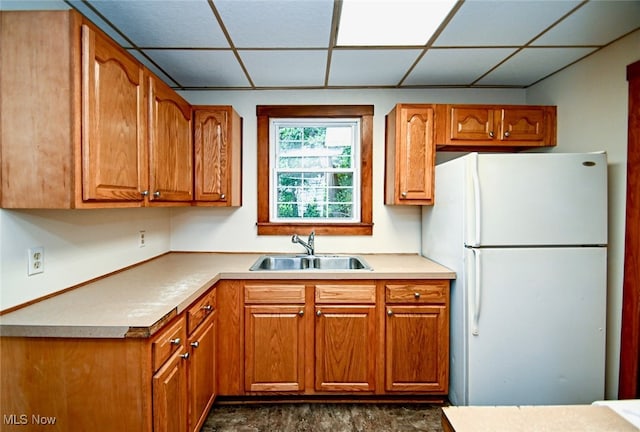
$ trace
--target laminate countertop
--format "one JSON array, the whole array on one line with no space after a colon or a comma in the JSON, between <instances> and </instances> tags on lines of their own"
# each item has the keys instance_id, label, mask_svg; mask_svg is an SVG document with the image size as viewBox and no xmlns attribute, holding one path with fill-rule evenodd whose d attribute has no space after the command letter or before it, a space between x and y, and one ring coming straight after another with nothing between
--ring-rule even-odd
<instances>
[{"instance_id":1,"label":"laminate countertop","mask_svg":"<svg viewBox=\"0 0 640 432\"><path fill-rule=\"evenodd\" d=\"M455 279L455 273L451 270L416 254L357 254L371 266L374 270L326 270L252 271L248 269L263 253L190 253L172 252L119 272L112 274L4 315L0 316L0 335L4 337L59 337L104 338L147 337L152 335L166 322L183 311L194 301L220 280L310 280L443 279Z\"/></svg>"}]
</instances>

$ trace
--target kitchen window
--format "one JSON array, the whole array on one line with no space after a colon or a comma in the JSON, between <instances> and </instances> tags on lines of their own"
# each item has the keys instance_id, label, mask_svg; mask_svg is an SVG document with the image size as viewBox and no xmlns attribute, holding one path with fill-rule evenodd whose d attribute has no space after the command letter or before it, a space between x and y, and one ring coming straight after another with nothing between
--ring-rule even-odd
<instances>
[{"instance_id":1,"label":"kitchen window","mask_svg":"<svg viewBox=\"0 0 640 432\"><path fill-rule=\"evenodd\" d=\"M318 234L345 235L372 235L372 211L371 207L372 187L372 106L324 106L258 106L258 234L273 235L309 232L313 230Z\"/></svg>"}]
</instances>

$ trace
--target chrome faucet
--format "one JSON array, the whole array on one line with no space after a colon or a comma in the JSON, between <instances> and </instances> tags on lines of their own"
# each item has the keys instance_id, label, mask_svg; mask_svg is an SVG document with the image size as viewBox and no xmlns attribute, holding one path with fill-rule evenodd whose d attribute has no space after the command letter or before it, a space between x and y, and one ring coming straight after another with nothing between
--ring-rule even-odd
<instances>
[{"instance_id":1,"label":"chrome faucet","mask_svg":"<svg viewBox=\"0 0 640 432\"><path fill-rule=\"evenodd\" d=\"M306 242L300 238L297 234L294 234L291 239L292 243L298 243L302 245L307 251L308 255L314 255L315 253L314 241L315 239L315 233L316 232L312 231L309 236L307 242Z\"/></svg>"}]
</instances>

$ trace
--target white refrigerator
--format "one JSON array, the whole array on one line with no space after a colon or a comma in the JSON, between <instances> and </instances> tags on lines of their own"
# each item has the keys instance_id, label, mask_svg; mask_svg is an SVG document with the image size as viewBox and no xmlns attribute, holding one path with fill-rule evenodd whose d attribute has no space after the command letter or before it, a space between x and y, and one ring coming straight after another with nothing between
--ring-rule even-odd
<instances>
[{"instance_id":1,"label":"white refrigerator","mask_svg":"<svg viewBox=\"0 0 640 432\"><path fill-rule=\"evenodd\" d=\"M435 183L435 206L422 208L422 255L455 270L457 276L451 287L450 382L449 400L453 405L503 405L580 404L604 399L605 360L607 205L607 161L605 153L562 154L558 153L483 154L471 153L436 166Z\"/></svg>"}]
</instances>

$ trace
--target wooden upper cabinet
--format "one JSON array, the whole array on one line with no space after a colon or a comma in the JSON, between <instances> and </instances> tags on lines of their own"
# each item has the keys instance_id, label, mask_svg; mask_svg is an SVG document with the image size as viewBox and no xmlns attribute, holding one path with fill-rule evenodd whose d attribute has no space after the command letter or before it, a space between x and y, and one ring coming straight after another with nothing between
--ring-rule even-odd
<instances>
[{"instance_id":1,"label":"wooden upper cabinet","mask_svg":"<svg viewBox=\"0 0 640 432\"><path fill-rule=\"evenodd\" d=\"M145 133L144 71L141 65L135 61L105 37L97 33L86 25L82 25L82 191L84 201L105 200L144 201L144 193L147 189L147 163Z\"/></svg>"},{"instance_id":2,"label":"wooden upper cabinet","mask_svg":"<svg viewBox=\"0 0 640 432\"><path fill-rule=\"evenodd\" d=\"M240 206L242 202L242 118L229 106L199 106L194 108L194 146L195 160L194 185L196 205Z\"/></svg>"},{"instance_id":3,"label":"wooden upper cabinet","mask_svg":"<svg viewBox=\"0 0 640 432\"><path fill-rule=\"evenodd\" d=\"M397 104L386 117L385 205L429 205L433 204L434 188L435 147L434 134L435 109L433 105Z\"/></svg>"},{"instance_id":4,"label":"wooden upper cabinet","mask_svg":"<svg viewBox=\"0 0 640 432\"><path fill-rule=\"evenodd\" d=\"M436 141L439 150L472 151L492 150L497 151L511 151L521 149L556 145L556 107L552 106L484 105L438 105L436 109L437 115Z\"/></svg>"},{"instance_id":5,"label":"wooden upper cabinet","mask_svg":"<svg viewBox=\"0 0 640 432\"><path fill-rule=\"evenodd\" d=\"M150 168L149 172L150 194L149 198L151 202L170 202L191 201L193 197L193 171L192 164L193 156L191 107L187 102L160 80L152 76L149 80L149 140Z\"/></svg>"}]
</instances>

